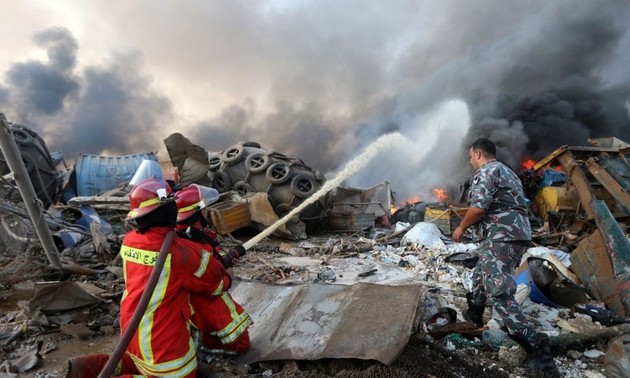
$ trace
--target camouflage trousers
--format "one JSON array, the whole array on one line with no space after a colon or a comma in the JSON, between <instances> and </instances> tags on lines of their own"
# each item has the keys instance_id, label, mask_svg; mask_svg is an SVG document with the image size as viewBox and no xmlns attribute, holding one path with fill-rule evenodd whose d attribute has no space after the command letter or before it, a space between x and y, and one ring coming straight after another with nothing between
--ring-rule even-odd
<instances>
[{"instance_id":1,"label":"camouflage trousers","mask_svg":"<svg viewBox=\"0 0 630 378\"><path fill-rule=\"evenodd\" d=\"M472 290L472 304L479 306L485 306L489 302L510 334L519 336L530 342L535 342L537 335L535 329L527 320L515 299L516 284L513 278L513 274L527 248L525 245L501 242L491 242L486 240L481 243L479 250L479 259L474 269L472 279L473 283Z\"/></svg>"}]
</instances>

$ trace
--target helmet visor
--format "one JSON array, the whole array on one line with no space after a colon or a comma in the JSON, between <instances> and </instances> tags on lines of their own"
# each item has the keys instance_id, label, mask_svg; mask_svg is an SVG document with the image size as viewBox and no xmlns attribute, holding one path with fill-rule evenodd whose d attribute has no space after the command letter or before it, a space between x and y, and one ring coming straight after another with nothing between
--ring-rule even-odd
<instances>
[{"instance_id":1,"label":"helmet visor","mask_svg":"<svg viewBox=\"0 0 630 378\"><path fill-rule=\"evenodd\" d=\"M161 180L164 178L161 166L157 161L151 160L143 160L134 174L128 185L135 186L144 181L151 178L155 178Z\"/></svg>"},{"instance_id":2,"label":"helmet visor","mask_svg":"<svg viewBox=\"0 0 630 378\"><path fill-rule=\"evenodd\" d=\"M204 208L216 202L219 198L219 194L217 190L213 188L208 187L195 184L192 185L198 188L201 205L201 208Z\"/></svg>"}]
</instances>

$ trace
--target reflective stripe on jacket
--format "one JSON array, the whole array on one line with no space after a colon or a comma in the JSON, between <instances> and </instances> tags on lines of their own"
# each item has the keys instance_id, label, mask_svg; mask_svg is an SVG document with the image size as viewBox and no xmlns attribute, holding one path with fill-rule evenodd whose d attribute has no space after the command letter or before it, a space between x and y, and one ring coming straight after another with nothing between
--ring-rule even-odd
<instances>
[{"instance_id":1,"label":"reflective stripe on jacket","mask_svg":"<svg viewBox=\"0 0 630 378\"><path fill-rule=\"evenodd\" d=\"M193 311L189 301L190 293L213 292L222 290L223 282L223 271L213 264L204 263L203 254L199 245L185 239L175 237L156 287L138 327L127 349L139 371L146 375L155 376L183 377L195 371L197 366L195 348L189 324ZM136 308L147 283L168 228L158 227L143 233L132 231L125 236L120 252L123 262L125 289L121 303L121 333L124 331Z\"/></svg>"}]
</instances>

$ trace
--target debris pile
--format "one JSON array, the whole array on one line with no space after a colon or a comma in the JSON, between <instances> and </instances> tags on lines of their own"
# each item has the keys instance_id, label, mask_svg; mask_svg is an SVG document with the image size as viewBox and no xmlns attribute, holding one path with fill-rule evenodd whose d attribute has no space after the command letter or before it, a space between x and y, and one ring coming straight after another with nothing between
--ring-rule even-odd
<instances>
[{"instance_id":1,"label":"debris pile","mask_svg":"<svg viewBox=\"0 0 630 378\"><path fill-rule=\"evenodd\" d=\"M462 318L477 246L473 243L453 243L450 234L466 210L461 203L427 203L418 201L396 210L388 182L367 189L338 188L269 239L251 248L234 269L239 278L231 294L253 315L252 352L236 362L226 357L202 356L207 371L238 375L265 376L417 376L443 369L442 376L528 376L521 366L525 353L488 314L486 327L480 329ZM59 158L54 165L55 189L42 196L49 200L41 220L47 224L65 271L51 268L10 173L0 160L2 176L0 183L0 344L0 377L28 373L40 377L62 377L66 359L80 354L112 351L119 333L118 307L124 288L118 249L128 226L123 222L128 209L128 180L143 158L159 161L171 179L183 185L194 183L214 186L223 194L209 214L223 246L250 239L252 232L271 225L325 183L325 178L299 160L246 141L219 152L207 152L178 133L164 140L170 160L152 153L105 159L80 157L71 169ZM529 249L515 275L518 286L517 299L538 330L550 335L556 362L566 377L630 376L630 290L630 248L627 221L630 214L628 144L611 139L592 141L594 147L562 147L520 172L530 200L535 245ZM15 140L38 137L24 127L13 127ZM42 140L36 149L51 156ZM91 174L101 169L110 174L100 178Z\"/></svg>"}]
</instances>

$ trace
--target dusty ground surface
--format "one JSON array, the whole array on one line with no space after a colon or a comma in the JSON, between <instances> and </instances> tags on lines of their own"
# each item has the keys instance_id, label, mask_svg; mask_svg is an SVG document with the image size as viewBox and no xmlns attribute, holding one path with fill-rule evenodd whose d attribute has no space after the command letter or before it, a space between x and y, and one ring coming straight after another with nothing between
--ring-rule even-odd
<instances>
[{"instance_id":1,"label":"dusty ground surface","mask_svg":"<svg viewBox=\"0 0 630 378\"><path fill-rule=\"evenodd\" d=\"M46 269L47 261L42 250L31 243L24 243L0 249L0 280L1 284L0 324L4 344L19 325L29 325L16 338L0 350L2 361L12 361L39 348L39 358L32 369L18 376L25 377L65 377L67 360L78 355L111 352L117 343L119 328L117 318L119 296L122 291L122 279L114 273L108 272L95 277L77 275L60 277ZM394 239L391 247L376 247L365 243L369 234L356 233L323 235L310 238L305 242L295 242L279 239L269 239L252 248L235 269L240 278L276 283L298 283L320 282L318 276L327 266L336 269L336 283L349 283L351 279L347 269L354 272L368 271L376 268L379 273L363 278L363 282L391 283L416 280L431 287L441 286L448 295L448 302L456 307L465 305L464 290L457 282L456 272L425 251L414 256L424 261L424 270L419 265L391 264L389 252L398 241ZM348 360L288 361L263 362L245 366L235 364L227 357L213 356L201 365L204 376L213 377L425 377L531 377L516 362L519 349L498 351L481 344L473 345L458 339L433 339L420 330L411 339L401 356L389 367L373 361ZM34 281L61 278L84 282L104 290L106 302L83 311L74 321L82 321L91 332L85 340L60 330L58 326L43 327L30 320L26 310ZM604 345L591 343L574 349L571 354L566 350L556 350L556 362L566 377L602 377L602 358L588 359L582 353L589 349L603 349ZM254 236L254 231L235 235L239 240L245 241ZM111 256L108 265L119 265Z\"/></svg>"}]
</instances>

